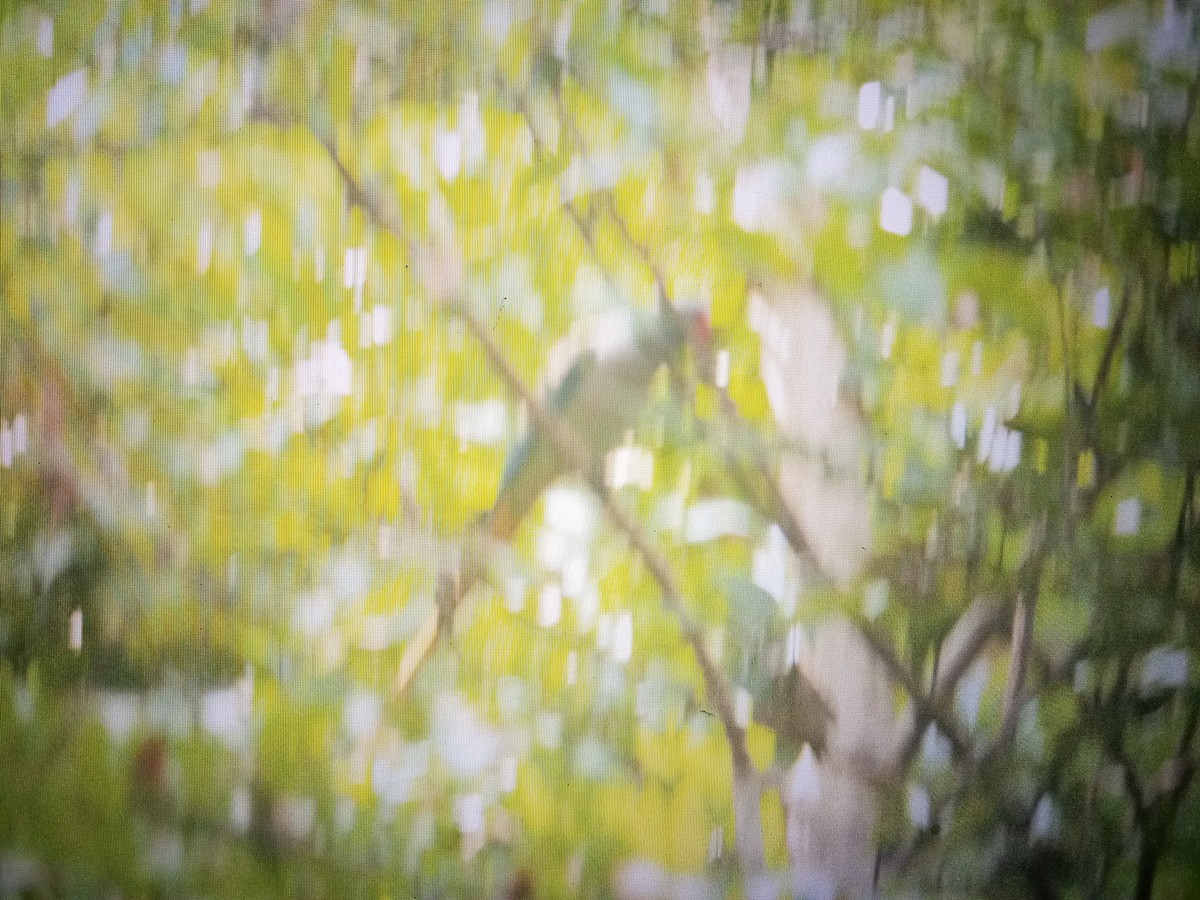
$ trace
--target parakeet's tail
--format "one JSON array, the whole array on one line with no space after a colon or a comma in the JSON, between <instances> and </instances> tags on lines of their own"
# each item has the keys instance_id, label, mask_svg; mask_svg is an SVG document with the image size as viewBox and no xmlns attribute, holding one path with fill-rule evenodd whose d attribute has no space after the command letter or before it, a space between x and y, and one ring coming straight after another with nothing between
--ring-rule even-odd
<instances>
[{"instance_id":1,"label":"parakeet's tail","mask_svg":"<svg viewBox=\"0 0 1200 900\"><path fill-rule=\"evenodd\" d=\"M520 517L506 493L502 493L493 507L481 515L477 520L477 524L481 531L487 534L494 539L501 541L508 541L515 533Z\"/></svg>"}]
</instances>

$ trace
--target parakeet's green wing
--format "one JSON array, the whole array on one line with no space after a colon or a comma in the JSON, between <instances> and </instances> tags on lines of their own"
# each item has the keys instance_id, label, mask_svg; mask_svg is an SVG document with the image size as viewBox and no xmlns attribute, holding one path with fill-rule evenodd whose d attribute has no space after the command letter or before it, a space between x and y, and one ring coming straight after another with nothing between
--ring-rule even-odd
<instances>
[{"instance_id":1,"label":"parakeet's green wing","mask_svg":"<svg viewBox=\"0 0 1200 900\"><path fill-rule=\"evenodd\" d=\"M510 453L503 470L498 497L488 517L489 526L494 536L503 538L511 535L516 525L548 485L564 471L563 463L536 428L532 427ZM547 408L556 415L563 415L577 398L596 362L593 356L589 355L577 360L547 399Z\"/></svg>"},{"instance_id":2,"label":"parakeet's green wing","mask_svg":"<svg viewBox=\"0 0 1200 900\"><path fill-rule=\"evenodd\" d=\"M561 415L568 409L571 402L577 397L589 371L595 366L595 357L588 355L578 360L569 370L547 399L547 408L556 415ZM517 477L529 464L536 446L545 442L533 427L528 432L513 449L506 460L500 482L500 495L514 482Z\"/></svg>"}]
</instances>

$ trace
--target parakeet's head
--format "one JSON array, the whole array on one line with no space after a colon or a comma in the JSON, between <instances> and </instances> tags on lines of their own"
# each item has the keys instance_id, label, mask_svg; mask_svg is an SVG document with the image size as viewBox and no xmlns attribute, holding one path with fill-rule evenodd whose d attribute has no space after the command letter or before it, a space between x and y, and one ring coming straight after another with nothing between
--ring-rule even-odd
<instances>
[{"instance_id":1,"label":"parakeet's head","mask_svg":"<svg viewBox=\"0 0 1200 900\"><path fill-rule=\"evenodd\" d=\"M709 313L704 307L697 305L681 305L671 308L669 315L673 317L680 339L681 349L686 347L691 349L698 372L703 378L708 379L713 371L714 363L714 355L713 338Z\"/></svg>"}]
</instances>

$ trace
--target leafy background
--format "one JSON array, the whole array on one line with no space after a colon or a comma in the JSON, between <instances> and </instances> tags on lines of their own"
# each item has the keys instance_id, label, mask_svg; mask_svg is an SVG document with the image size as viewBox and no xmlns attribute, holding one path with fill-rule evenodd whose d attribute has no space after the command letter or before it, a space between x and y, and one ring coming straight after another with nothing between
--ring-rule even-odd
<instances>
[{"instance_id":1,"label":"leafy background","mask_svg":"<svg viewBox=\"0 0 1200 900\"><path fill-rule=\"evenodd\" d=\"M867 896L1190 896L1198 891L1196 771L1200 345L1198 45L1192 4L792 2L326 3L317 0L30 3L0 3L0 554L0 894L7 896ZM486 547L486 573L421 659L443 579L472 555L471 524L493 502L506 451L540 411L534 399L605 329L665 302L707 306L718 352L713 380L692 360L658 378L605 483L562 479L505 546Z\"/></svg>"}]
</instances>

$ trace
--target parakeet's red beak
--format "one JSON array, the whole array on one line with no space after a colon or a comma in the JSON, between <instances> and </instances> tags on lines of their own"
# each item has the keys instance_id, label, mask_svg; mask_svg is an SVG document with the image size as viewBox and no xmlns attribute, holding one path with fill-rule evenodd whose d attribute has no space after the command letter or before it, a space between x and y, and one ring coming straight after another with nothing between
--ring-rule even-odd
<instances>
[{"instance_id":1,"label":"parakeet's red beak","mask_svg":"<svg viewBox=\"0 0 1200 900\"><path fill-rule=\"evenodd\" d=\"M693 351L695 364L701 377L707 380L712 377L715 365L715 358L710 318L705 310L693 310L690 316L688 339Z\"/></svg>"},{"instance_id":2,"label":"parakeet's red beak","mask_svg":"<svg viewBox=\"0 0 1200 900\"><path fill-rule=\"evenodd\" d=\"M711 324L707 313L703 311L698 311L693 315L690 339L694 347L701 348L710 346L712 342L712 335Z\"/></svg>"}]
</instances>

